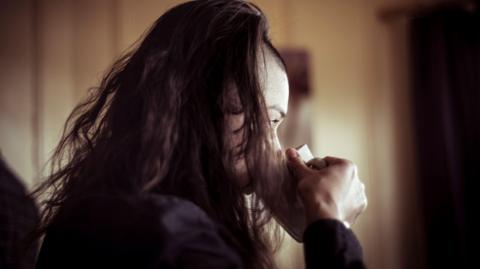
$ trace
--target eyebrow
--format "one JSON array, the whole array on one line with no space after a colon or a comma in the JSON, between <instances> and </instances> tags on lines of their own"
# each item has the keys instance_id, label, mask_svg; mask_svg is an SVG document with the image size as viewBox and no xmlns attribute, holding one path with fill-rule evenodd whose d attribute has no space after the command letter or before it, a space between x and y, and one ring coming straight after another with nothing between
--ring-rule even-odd
<instances>
[{"instance_id":1,"label":"eyebrow","mask_svg":"<svg viewBox=\"0 0 480 269\"><path fill-rule=\"evenodd\" d=\"M266 107L269 109L273 109L278 111L283 119L284 118L286 117L286 113L285 110L283 110L280 106L276 105L274 105Z\"/></svg>"}]
</instances>

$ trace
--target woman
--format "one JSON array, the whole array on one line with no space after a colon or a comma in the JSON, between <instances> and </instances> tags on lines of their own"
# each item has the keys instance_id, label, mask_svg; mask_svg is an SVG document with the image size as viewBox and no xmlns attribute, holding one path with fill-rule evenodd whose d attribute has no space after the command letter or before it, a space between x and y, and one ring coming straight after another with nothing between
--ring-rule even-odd
<instances>
[{"instance_id":1,"label":"woman","mask_svg":"<svg viewBox=\"0 0 480 269\"><path fill-rule=\"evenodd\" d=\"M355 165L345 160L327 157L328 167L317 171L303 163L293 149L287 151L289 167L294 181L285 173L283 157L275 130L286 115L288 100L288 82L281 57L268 39L266 18L256 6L242 1L203 0L184 3L173 8L160 17L138 47L116 63L88 102L77 107L67 122L65 134L56 151L56 169L36 194L51 191L44 207L42 225L38 232L46 234L36 268L132 267L137 268L275 268L271 258L276 242L270 242L267 224L276 208L291 201L284 191L292 182L297 185L309 225L304 235L307 268L313 268L319 261L327 268L362 267L361 252L353 234L342 223L352 222L366 206L363 184L357 179Z\"/></svg>"}]
</instances>

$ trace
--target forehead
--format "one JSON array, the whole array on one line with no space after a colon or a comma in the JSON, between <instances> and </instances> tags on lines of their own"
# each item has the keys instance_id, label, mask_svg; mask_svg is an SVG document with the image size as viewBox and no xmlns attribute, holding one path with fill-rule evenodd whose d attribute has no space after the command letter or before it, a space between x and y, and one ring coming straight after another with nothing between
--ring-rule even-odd
<instances>
[{"instance_id":1,"label":"forehead","mask_svg":"<svg viewBox=\"0 0 480 269\"><path fill-rule=\"evenodd\" d=\"M289 92L288 79L285 71L279 60L277 58L269 49L265 48L260 51L260 55L258 60L259 68L259 78L262 89L264 94L267 107L277 107L281 109L286 112L288 108L288 100Z\"/></svg>"}]
</instances>

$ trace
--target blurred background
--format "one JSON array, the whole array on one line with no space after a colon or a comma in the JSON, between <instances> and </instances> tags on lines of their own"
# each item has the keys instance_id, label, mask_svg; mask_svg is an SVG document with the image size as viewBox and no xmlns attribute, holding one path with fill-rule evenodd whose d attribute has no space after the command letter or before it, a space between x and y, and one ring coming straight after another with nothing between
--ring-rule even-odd
<instances>
[{"instance_id":1,"label":"blurred background","mask_svg":"<svg viewBox=\"0 0 480 269\"><path fill-rule=\"evenodd\" d=\"M464 201L473 198L471 184L479 147L480 63L480 23L477 1L391 0L253 0L266 14L269 20L273 42L282 52L290 66L292 94L291 114L282 131L285 146L307 142L316 156L334 155L350 159L358 165L360 177L366 184L369 206L353 228L362 244L368 268L465 268L473 260L470 240L473 206ZM156 0L0 0L0 149L4 159L29 191L48 170L45 165L60 137L64 122L75 105L86 96L89 88L97 85L108 67L134 43L165 10L183 1ZM304 268L302 247L287 236L277 257L280 268ZM301 136L293 134L288 126L298 126Z\"/></svg>"}]
</instances>

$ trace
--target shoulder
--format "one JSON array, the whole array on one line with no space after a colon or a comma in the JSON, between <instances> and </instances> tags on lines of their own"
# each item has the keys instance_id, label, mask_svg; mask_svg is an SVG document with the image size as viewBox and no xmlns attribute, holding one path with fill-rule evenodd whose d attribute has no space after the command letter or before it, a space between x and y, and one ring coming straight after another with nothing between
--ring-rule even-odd
<instances>
[{"instance_id":1,"label":"shoulder","mask_svg":"<svg viewBox=\"0 0 480 269\"><path fill-rule=\"evenodd\" d=\"M208 228L213 230L217 229L217 225L211 220L203 210L192 202L175 196L150 194L140 195L100 195L90 195L67 203L60 209L52 226L69 227L87 229L91 227L96 230L109 229L118 229L126 231L131 229L148 232L151 235L156 232L161 233L165 236L181 233L185 230L189 230L190 226Z\"/></svg>"},{"instance_id":2,"label":"shoulder","mask_svg":"<svg viewBox=\"0 0 480 269\"><path fill-rule=\"evenodd\" d=\"M219 232L220 226L206 215L202 209L190 201L174 196L149 194L140 196L127 196L93 195L64 206L47 233L47 238L51 248L61 245L81 246L88 251L87 257L97 257L100 252L106 261L111 257L134 260L151 261L171 266L171 268L188 268L192 266L200 268L241 268L241 263L237 253L226 244ZM139 253L139 257L134 256L130 253ZM197 267L198 262L206 267Z\"/></svg>"}]
</instances>

